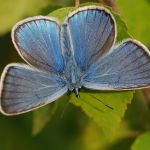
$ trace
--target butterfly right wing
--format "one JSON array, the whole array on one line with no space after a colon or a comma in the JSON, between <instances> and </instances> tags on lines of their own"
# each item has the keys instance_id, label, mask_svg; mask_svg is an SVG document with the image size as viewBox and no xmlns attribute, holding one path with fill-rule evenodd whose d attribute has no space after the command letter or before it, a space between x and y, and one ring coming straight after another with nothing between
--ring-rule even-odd
<instances>
[{"instance_id":1,"label":"butterfly right wing","mask_svg":"<svg viewBox=\"0 0 150 150\"><path fill-rule=\"evenodd\" d=\"M93 64L100 59L103 55L107 53L113 45L115 41L116 33L116 26L113 17L109 11L103 8L95 6L84 6L86 7L82 7L71 13L69 15L66 19L65 23L67 24L72 46L74 57L78 67L84 72L85 71Z\"/></svg>"},{"instance_id":2,"label":"butterfly right wing","mask_svg":"<svg viewBox=\"0 0 150 150\"><path fill-rule=\"evenodd\" d=\"M38 71L38 70L27 67L25 65L11 64L6 67L2 76L1 82L0 99L0 104L1 112L6 115L14 115L19 114L30 111L33 109L37 108L52 102L53 101L54 101L67 92L67 87L63 80L55 75L50 75L46 73Z\"/></svg>"}]
</instances>

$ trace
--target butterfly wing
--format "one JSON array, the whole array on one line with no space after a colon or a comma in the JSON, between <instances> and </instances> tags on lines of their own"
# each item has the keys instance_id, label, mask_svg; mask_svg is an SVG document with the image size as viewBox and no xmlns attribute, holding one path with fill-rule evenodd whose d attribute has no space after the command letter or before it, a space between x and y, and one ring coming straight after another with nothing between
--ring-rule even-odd
<instances>
[{"instance_id":1,"label":"butterfly wing","mask_svg":"<svg viewBox=\"0 0 150 150\"><path fill-rule=\"evenodd\" d=\"M128 39L115 48L99 62L92 66L86 73L84 77L83 86L87 88L101 90L122 90L135 89L142 88L150 86L150 54L147 48L139 42L134 40Z\"/></svg>"},{"instance_id":2,"label":"butterfly wing","mask_svg":"<svg viewBox=\"0 0 150 150\"><path fill-rule=\"evenodd\" d=\"M71 41L72 43L74 56L77 64L79 68L84 71L88 69L88 67L94 63L103 55L109 51L109 50L112 46L115 40L116 33L115 30L115 24L114 20L112 16L109 12L102 8L94 6L89 6L87 7L83 7L72 13L67 17L65 21L68 26L69 30L69 33L71 37Z\"/></svg>"},{"instance_id":3,"label":"butterfly wing","mask_svg":"<svg viewBox=\"0 0 150 150\"><path fill-rule=\"evenodd\" d=\"M67 92L67 88L63 80L55 75L51 75L25 66L16 64L12 64L12 65L7 66L2 76L1 84L0 99L0 105L2 113L6 115L14 115L26 112L36 108L47 104L57 99L65 93Z\"/></svg>"},{"instance_id":4,"label":"butterfly wing","mask_svg":"<svg viewBox=\"0 0 150 150\"><path fill-rule=\"evenodd\" d=\"M60 42L60 27L56 21L55 20L48 17L40 16L36 16L38 17L34 17L26 19L20 22L15 25L12 31L12 39L15 46L17 50L23 59L30 64L36 67L37 68L45 70L50 72L61 73L64 69L64 62L61 49Z\"/></svg>"}]
</instances>

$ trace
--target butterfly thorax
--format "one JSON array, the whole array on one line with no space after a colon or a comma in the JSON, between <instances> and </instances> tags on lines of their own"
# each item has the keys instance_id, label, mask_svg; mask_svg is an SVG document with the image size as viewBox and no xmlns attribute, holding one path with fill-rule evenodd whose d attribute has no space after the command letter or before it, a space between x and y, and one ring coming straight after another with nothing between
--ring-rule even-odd
<instances>
[{"instance_id":1,"label":"butterfly thorax","mask_svg":"<svg viewBox=\"0 0 150 150\"><path fill-rule=\"evenodd\" d=\"M81 75L80 71L73 60L70 60L66 65L65 75L64 76L67 83L68 89L76 94L77 97L79 97L79 90L81 87Z\"/></svg>"},{"instance_id":2,"label":"butterfly thorax","mask_svg":"<svg viewBox=\"0 0 150 150\"><path fill-rule=\"evenodd\" d=\"M64 78L67 84L69 90L75 93L78 98L79 96L79 90L81 87L81 72L79 68L78 68L74 58L73 54L70 50L66 50L68 51L65 51L64 55L65 61L65 65Z\"/></svg>"}]
</instances>

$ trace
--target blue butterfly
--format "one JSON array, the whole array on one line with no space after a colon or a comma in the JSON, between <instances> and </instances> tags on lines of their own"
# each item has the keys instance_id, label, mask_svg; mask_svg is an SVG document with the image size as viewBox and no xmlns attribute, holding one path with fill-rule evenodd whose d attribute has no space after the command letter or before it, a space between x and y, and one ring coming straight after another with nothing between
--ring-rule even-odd
<instances>
[{"instance_id":1,"label":"blue butterfly","mask_svg":"<svg viewBox=\"0 0 150 150\"><path fill-rule=\"evenodd\" d=\"M16 24L12 30L12 40L19 54L30 66L21 64L9 64L4 70L1 80L0 105L2 113L6 115L14 115L26 112L50 103L56 100L63 95L69 90L74 91L77 97L79 97L79 89L83 87L90 89L99 90L118 91L123 90L138 89L145 88L150 86L150 54L148 50L144 45L137 41L132 39L127 39L115 47L114 45L116 38L116 24L113 16L108 10L101 7L93 6L87 6L78 9L67 16L63 24L50 17L38 16L26 19Z\"/></svg>"}]
</instances>

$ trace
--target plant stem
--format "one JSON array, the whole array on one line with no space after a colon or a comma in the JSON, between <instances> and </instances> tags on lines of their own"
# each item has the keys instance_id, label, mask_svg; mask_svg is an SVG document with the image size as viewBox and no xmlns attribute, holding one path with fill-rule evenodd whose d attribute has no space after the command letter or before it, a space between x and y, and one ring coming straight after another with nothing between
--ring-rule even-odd
<instances>
[{"instance_id":1,"label":"plant stem","mask_svg":"<svg viewBox=\"0 0 150 150\"><path fill-rule=\"evenodd\" d=\"M146 88L148 89L144 89L142 90L145 97L147 101L149 108L150 106L150 88Z\"/></svg>"},{"instance_id":2,"label":"plant stem","mask_svg":"<svg viewBox=\"0 0 150 150\"><path fill-rule=\"evenodd\" d=\"M108 6L112 7L112 10L116 12L118 12L118 10L117 6L115 2L115 0L97 0L100 2Z\"/></svg>"},{"instance_id":3,"label":"plant stem","mask_svg":"<svg viewBox=\"0 0 150 150\"><path fill-rule=\"evenodd\" d=\"M80 0L75 0L75 7L78 8L80 4Z\"/></svg>"}]
</instances>

